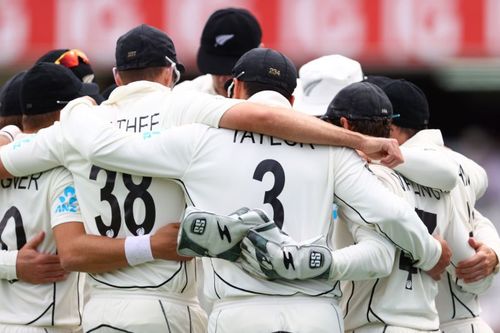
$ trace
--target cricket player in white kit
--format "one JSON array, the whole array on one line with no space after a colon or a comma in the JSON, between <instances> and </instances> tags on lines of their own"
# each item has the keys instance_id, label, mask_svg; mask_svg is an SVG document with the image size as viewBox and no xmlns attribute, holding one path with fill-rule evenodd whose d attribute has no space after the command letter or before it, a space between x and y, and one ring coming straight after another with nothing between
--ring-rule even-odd
<instances>
[{"instance_id":1,"label":"cricket player in white kit","mask_svg":"<svg viewBox=\"0 0 500 333\"><path fill-rule=\"evenodd\" d=\"M2 298L0 305L0 331L5 332L33 333L40 332L80 332L83 301L80 273L75 272L67 273L67 277L58 282L37 284L30 283L17 277L19 261L18 253L28 241L43 232L45 236L42 241L34 250L44 253L57 254L56 244L52 230L63 224L70 223L83 223L71 173L64 168L59 168L22 177L1 180L0 201L0 243L2 247L2 255L9 255L12 261L7 270L2 270L0 282L0 291ZM25 130L31 133L50 125L59 118L59 112L64 102L91 92L92 85L82 84L69 70L57 64L37 64L27 72L23 80L22 97ZM31 135L18 135L14 145L31 140ZM55 272L60 263L54 261L52 268ZM32 270L38 269L33 262Z\"/></svg>"},{"instance_id":2,"label":"cricket player in white kit","mask_svg":"<svg viewBox=\"0 0 500 333\"><path fill-rule=\"evenodd\" d=\"M419 267L427 271L437 263L442 252L438 242L429 235L410 206L387 191L365 167L361 159L351 150L296 143L245 131L234 131L210 129L201 125L192 125L169 130L157 136L147 133L141 136L127 135L100 121L86 100L78 100L66 109L61 125L62 132L72 145L99 166L123 172L140 173L147 176L171 178L182 184L190 202L200 208L224 215L240 206L263 207L294 240L302 241L328 234L333 198L338 200L342 210L360 223L373 225L383 233L395 244L411 254ZM269 331L288 330L288 324L293 324L293 330L316 332L341 331L342 327L338 314L335 297L340 295L337 279L348 274L355 274L361 267L355 263L365 257L341 256L328 272L330 279L321 280L276 282L256 279L234 264L220 259L211 259L205 285L207 292L216 302L210 318L209 332L230 332L236 327L243 332L253 332L260 323ZM86 136L79 139L71 135L81 122L93 123ZM255 320L255 313L248 310L258 308L268 303L266 314ZM4 163L9 164L11 150L5 150L2 155ZM284 306L288 311L279 311ZM304 175L303 169L310 171Z\"/></svg>"},{"instance_id":3,"label":"cricket player in white kit","mask_svg":"<svg viewBox=\"0 0 500 333\"><path fill-rule=\"evenodd\" d=\"M271 105L279 105L290 108L294 100L292 93L296 85L296 69L292 62L284 55L274 50L265 48L256 48L247 52L238 60L233 69L233 79L228 82L228 94L236 98L246 99ZM345 270L345 274L336 274L337 279L359 278L384 276L388 274L392 268L394 248L390 242L372 228L358 225L352 225L353 233L358 236L359 242L354 246L335 253L336 268L338 272ZM304 327L310 326L310 319L293 319L293 313L298 310L295 305L291 304L287 307L280 306L279 312L272 304L264 300L262 304L248 304L244 307L248 317L265 318L257 324L253 323L254 330L284 329L295 330L298 324ZM245 269L261 278L268 278L255 260L256 256L252 249L253 245L247 243L243 251L244 260L250 257L251 263L247 262L242 265ZM243 303L235 311L218 303L214 309L220 313L217 318L242 315L239 309ZM279 327L272 323L274 315L269 315L269 310L276 314L280 313L287 318L286 326ZM226 323L217 320L215 316L212 316L211 329L233 325L235 320L231 319ZM314 299L303 299L315 311L317 310ZM211 270L211 261L205 258L204 262L208 266L207 271ZM360 257L358 261L353 260L349 262L340 258L347 258ZM347 263L356 269L342 268ZM200 219L204 214L199 212L195 216ZM334 226L330 224L330 232Z\"/></svg>"},{"instance_id":4,"label":"cricket player in white kit","mask_svg":"<svg viewBox=\"0 0 500 333\"><path fill-rule=\"evenodd\" d=\"M342 301L346 322L346 330L356 332L433 332L439 329L438 315L434 300L437 295L437 283L428 275L413 267L411 259L398 251L393 271L389 277L370 281L351 282L344 285L345 296ZM371 164L370 168L387 187L412 205L430 233L444 236L453 251L452 263L474 256L474 250L467 244L468 232L453 206L449 194L413 182L383 166ZM363 133L378 136L389 136L390 120L393 116L391 103L386 95L379 87L367 82L353 83L340 91L331 103L323 119ZM467 285L469 292L484 289L484 285L476 286ZM336 239L340 242L346 239L346 235L338 233L339 227L335 232ZM394 302L395 295L405 302ZM454 276L454 269L450 269L450 273ZM463 280L460 285L464 286Z\"/></svg>"},{"instance_id":5,"label":"cricket player in white kit","mask_svg":"<svg viewBox=\"0 0 500 333\"><path fill-rule=\"evenodd\" d=\"M9 171L2 169L2 176L29 174L64 164L73 174L85 223L85 230L79 225L72 224L56 230L56 237L66 241L62 241L61 256L70 269L90 272L91 298L84 311L83 322L84 329L103 331L117 329L160 331L167 329L179 332L189 330L200 332L205 330L205 316L196 299L194 262L180 262L173 243L171 252L156 255L152 236L149 250L149 234L157 232L170 221L178 220L184 208L184 200L180 187L169 181L135 177L100 168L87 162L61 130L60 123L40 132L29 141L14 149L12 145L2 150L2 158ZM394 142L380 141L337 129L336 135L332 133L333 126L321 128L320 121L286 113L277 108L269 108L235 100L195 93L172 94L170 89L161 84L172 85L178 77L175 53L171 40L164 33L143 24L121 37L117 44L117 82L120 86L112 94L107 102L98 107L99 117L123 130L136 132L200 121L215 126L225 124L250 129L262 127L264 131L274 132L278 135L289 132L292 139L298 137L323 143L343 143L375 152L394 152ZM71 135L85 135L86 126L93 126L92 121L79 126ZM389 164L399 162L398 150L386 157ZM284 121L282 127L274 127L276 117ZM306 130L318 126L318 131L313 133ZM134 81L143 78L156 81ZM152 258L172 259L166 261ZM7 150L13 155L6 156Z\"/></svg>"},{"instance_id":6,"label":"cricket player in white kit","mask_svg":"<svg viewBox=\"0 0 500 333\"><path fill-rule=\"evenodd\" d=\"M102 257L102 251L92 250L86 238L78 242L75 233L84 232L80 225L71 225L56 230L61 239L66 239L69 244L61 249L61 255L71 269L88 271L90 276L91 296L83 315L84 331L94 330L103 331L115 329L158 332L167 329L177 332L204 332L206 324L206 313L199 307L196 297L196 279L194 261L156 260L142 264L129 255L126 260L115 261L112 253ZM88 234L116 238L147 235L172 221L179 221L185 204L181 189L169 181L135 177L102 169L90 164L68 145L61 144L62 138L57 126L47 130L44 141L36 143L40 159L32 165L17 171L23 173L30 172L34 169L45 169L64 164L73 173L77 190L81 193L85 230ZM162 125L166 127L184 122L204 121L216 127L223 112L238 101L192 96L187 98L182 95L171 98L170 89L157 82L137 81L116 89L101 109L100 115L122 130L136 132L155 129ZM117 44L117 70L123 75L117 79L122 84L122 78L135 74L134 69L156 69L173 81L175 64L169 63L167 57L176 61L175 50L171 41L165 34L151 27L142 25L121 37ZM179 111L166 113L164 109L168 107ZM123 244L118 253L123 260Z\"/></svg>"},{"instance_id":7,"label":"cricket player in white kit","mask_svg":"<svg viewBox=\"0 0 500 333\"><path fill-rule=\"evenodd\" d=\"M365 77L359 62L339 54L333 54L320 57L312 60L302 66L299 71L299 78L297 86L293 94L295 99L293 106L297 111L320 117L324 114L333 98L340 90L353 83L362 81ZM411 147L403 146L402 151L405 161L394 168L417 183L423 185L437 188L447 191L451 190L458 182L457 170L459 165L451 160L441 158L442 154L434 150L417 147ZM423 169L419 166L424 162L428 167ZM379 76L368 76L368 80L375 78L379 79Z\"/></svg>"},{"instance_id":8,"label":"cricket player in white kit","mask_svg":"<svg viewBox=\"0 0 500 333\"><path fill-rule=\"evenodd\" d=\"M425 96L421 90L410 82L403 80L393 80L383 77L377 79L377 83L387 94L393 104L395 112L400 114L399 118L394 119L391 130L391 135L397 139L403 147L436 150L442 154L440 161L444 159L450 159L456 162L458 166L457 175L459 180L456 187L451 190L450 194L455 207L456 214L474 239L484 243L482 247L486 258L490 257L489 263L491 267L486 274L474 275L474 267L465 269L465 272L472 270L474 279L460 273L463 263L476 262L477 258L466 260L457 265L456 275L467 283L463 285L457 284L457 280L448 272L439 282L439 292L436 302L442 331L448 333L493 332L479 315L481 311L478 294L485 291L498 269L498 255L500 251L500 239L494 225L474 208L476 200L480 198L486 190L488 182L487 176L483 168L463 155L444 146L443 138L440 131L435 129L427 129L429 118L429 110ZM413 167L411 177L417 173L421 174L429 170ZM471 290L469 283L476 288ZM439 187L440 183L433 186Z\"/></svg>"},{"instance_id":9,"label":"cricket player in white kit","mask_svg":"<svg viewBox=\"0 0 500 333\"><path fill-rule=\"evenodd\" d=\"M1 180L0 202L1 202L0 242L2 246L2 252L6 251L11 258L10 269L2 271L0 282L0 292L2 296L2 301L0 305L0 331L5 332L78 332L81 324L81 308L83 300L79 290L79 273L75 272L69 273L66 279L60 282L41 284L34 284L17 279L16 272L16 254L28 241L42 231L46 234L44 240L36 250L46 253L56 254L56 246L51 229L62 223L73 222L82 223L71 175L64 167L19 178Z\"/></svg>"}]
</instances>

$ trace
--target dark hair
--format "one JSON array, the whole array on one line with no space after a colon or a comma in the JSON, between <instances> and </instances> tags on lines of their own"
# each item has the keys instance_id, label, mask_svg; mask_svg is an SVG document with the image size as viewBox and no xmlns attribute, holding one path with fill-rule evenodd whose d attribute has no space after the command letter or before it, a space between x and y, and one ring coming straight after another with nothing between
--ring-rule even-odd
<instances>
[{"instance_id":1,"label":"dark hair","mask_svg":"<svg viewBox=\"0 0 500 333\"><path fill-rule=\"evenodd\" d=\"M163 71L167 66L160 67L149 67L141 69L135 69L131 70L119 71L118 72L123 83L123 84L127 84L133 82L142 80L151 81L156 81Z\"/></svg>"},{"instance_id":2,"label":"dark hair","mask_svg":"<svg viewBox=\"0 0 500 333\"><path fill-rule=\"evenodd\" d=\"M271 84L257 82L239 81L243 83L248 96L251 96L261 91L268 90L274 91L279 93L289 100L291 99L292 95L283 91L284 90Z\"/></svg>"},{"instance_id":3,"label":"dark hair","mask_svg":"<svg viewBox=\"0 0 500 333\"><path fill-rule=\"evenodd\" d=\"M348 119L351 127L350 129L355 132L376 137L381 137L386 138L390 137L390 126L392 121L389 117L384 119L370 120L354 120ZM340 117L330 117L324 120L338 126L341 126L340 121Z\"/></svg>"},{"instance_id":4,"label":"dark hair","mask_svg":"<svg viewBox=\"0 0 500 333\"><path fill-rule=\"evenodd\" d=\"M416 129L412 128L403 127L396 125L394 126L397 126L399 128L402 133L408 136L408 138L409 138L413 137L416 133L420 131L420 129ZM426 126L423 128L425 129L428 127Z\"/></svg>"},{"instance_id":5,"label":"dark hair","mask_svg":"<svg viewBox=\"0 0 500 333\"><path fill-rule=\"evenodd\" d=\"M8 125L14 125L21 129L22 131L22 115L14 115L12 116L0 116L0 128L2 128Z\"/></svg>"},{"instance_id":6,"label":"dark hair","mask_svg":"<svg viewBox=\"0 0 500 333\"><path fill-rule=\"evenodd\" d=\"M27 115L23 115L22 118L23 130L30 132L34 132L40 129L51 126L54 122L59 120L60 110L49 112L41 114Z\"/></svg>"}]
</instances>

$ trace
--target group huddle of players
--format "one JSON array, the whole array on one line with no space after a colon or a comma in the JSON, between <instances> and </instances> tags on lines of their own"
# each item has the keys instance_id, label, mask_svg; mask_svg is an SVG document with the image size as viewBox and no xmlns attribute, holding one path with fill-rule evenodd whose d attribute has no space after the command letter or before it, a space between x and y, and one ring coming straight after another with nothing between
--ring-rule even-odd
<instances>
[{"instance_id":1,"label":"group huddle of players","mask_svg":"<svg viewBox=\"0 0 500 333\"><path fill-rule=\"evenodd\" d=\"M2 88L0 98L0 214L0 331L5 332L357 332L494 332L480 317L479 296L487 290L499 268L500 238L492 223L473 207L487 189L488 179L482 166L445 146L440 130L429 128L429 107L423 90L407 80L364 75L359 62L340 55L326 55L304 64L299 71L286 55L261 45L262 31L255 17L246 9L226 8L215 11L204 26L197 58L198 69L205 74L192 80L180 80L185 68L177 58L173 41L163 32L144 23L123 34L116 43L115 85L99 92L88 57L78 49L53 50L42 56L32 67L13 76Z\"/></svg>"}]
</instances>

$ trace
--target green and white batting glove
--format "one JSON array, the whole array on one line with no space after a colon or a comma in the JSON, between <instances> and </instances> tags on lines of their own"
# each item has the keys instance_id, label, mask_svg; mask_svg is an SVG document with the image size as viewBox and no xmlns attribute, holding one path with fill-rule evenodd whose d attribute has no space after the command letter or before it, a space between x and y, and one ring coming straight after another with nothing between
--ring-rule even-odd
<instances>
[{"instance_id":1,"label":"green and white batting glove","mask_svg":"<svg viewBox=\"0 0 500 333\"><path fill-rule=\"evenodd\" d=\"M242 208L227 216L223 215L219 215L192 207L188 207L181 223L178 239L177 252L181 255L187 256L210 257L219 258L231 261L235 261L239 258L241 251L240 245L241 241L247 234L249 229L269 221L270 220L264 211L257 209L250 210L247 208Z\"/></svg>"},{"instance_id":2,"label":"green and white batting glove","mask_svg":"<svg viewBox=\"0 0 500 333\"><path fill-rule=\"evenodd\" d=\"M275 279L298 280L313 279L317 278L322 279L328 279L332 262L332 255L324 237L320 237L309 242L305 243L299 244L286 234L280 230L274 222L270 222L265 224L251 229L241 243L242 251L241 256L243 269L249 273L260 278L271 280Z\"/></svg>"}]
</instances>

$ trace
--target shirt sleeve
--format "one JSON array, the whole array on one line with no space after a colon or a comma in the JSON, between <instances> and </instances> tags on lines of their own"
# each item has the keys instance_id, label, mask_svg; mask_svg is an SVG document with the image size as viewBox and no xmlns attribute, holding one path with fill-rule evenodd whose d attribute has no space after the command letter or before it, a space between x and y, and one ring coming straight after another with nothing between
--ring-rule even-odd
<instances>
[{"instance_id":1,"label":"shirt sleeve","mask_svg":"<svg viewBox=\"0 0 500 333\"><path fill-rule=\"evenodd\" d=\"M349 228L355 244L333 251L332 256L333 260L330 275L333 279L340 280L364 280L384 277L390 274L394 263L396 249L387 239L376 232L372 226L367 226L353 225L346 221L337 223L338 226L349 224Z\"/></svg>"},{"instance_id":2,"label":"shirt sleeve","mask_svg":"<svg viewBox=\"0 0 500 333\"><path fill-rule=\"evenodd\" d=\"M235 105L244 102L244 100L226 98L218 95L213 95L191 91L181 92L172 94L172 103L169 108L172 109L174 108L183 111L168 114L164 117L178 117L178 121L175 121L175 125L182 125L196 123L204 124L208 126L218 128L220 120L225 112ZM172 126L163 126L165 128Z\"/></svg>"},{"instance_id":3,"label":"shirt sleeve","mask_svg":"<svg viewBox=\"0 0 500 333\"><path fill-rule=\"evenodd\" d=\"M63 134L68 142L84 156L97 166L115 171L145 176L171 178L177 179L181 178L190 165L193 156L203 135L208 127L199 124L187 125L191 128L187 131L185 125L160 132L129 133L121 131L99 117L98 112L90 106L83 103L74 105L61 114L61 125ZM79 135L78 126L86 129L84 135Z\"/></svg>"},{"instance_id":4,"label":"shirt sleeve","mask_svg":"<svg viewBox=\"0 0 500 333\"><path fill-rule=\"evenodd\" d=\"M375 175L366 168L364 162L351 149L340 149L335 164L335 196L339 206L339 212L343 212L348 219L362 225L371 225L394 245L410 255L415 262L415 266L427 271L436 265L441 255L441 247L439 242L430 235L414 210L408 203L385 188Z\"/></svg>"},{"instance_id":5,"label":"shirt sleeve","mask_svg":"<svg viewBox=\"0 0 500 333\"><path fill-rule=\"evenodd\" d=\"M59 123L57 123L47 128L41 130L36 134L23 137L5 146L0 149L0 157L7 171L16 177L20 177L48 170L63 164L63 154L60 132Z\"/></svg>"},{"instance_id":6,"label":"shirt sleeve","mask_svg":"<svg viewBox=\"0 0 500 333\"><path fill-rule=\"evenodd\" d=\"M60 224L68 222L83 222L80 212L80 209L71 173L66 168L60 168L53 171L53 174L50 181L51 181L51 224L52 228Z\"/></svg>"},{"instance_id":7,"label":"shirt sleeve","mask_svg":"<svg viewBox=\"0 0 500 333\"><path fill-rule=\"evenodd\" d=\"M442 228L442 235L450 247L452 254L450 268L457 264L461 261L472 257L475 253L474 249L468 245L469 231L466 227L468 221L462 221L453 204L448 204L449 210L447 213L448 218L446 228ZM446 199L448 202L452 199L448 198Z\"/></svg>"},{"instance_id":8,"label":"shirt sleeve","mask_svg":"<svg viewBox=\"0 0 500 333\"><path fill-rule=\"evenodd\" d=\"M444 191L449 191L454 188L458 181L459 165L455 160L450 158L445 154L438 150L430 147L405 147L403 144L400 148L405 161L394 169L414 182L425 186L443 190Z\"/></svg>"},{"instance_id":9,"label":"shirt sleeve","mask_svg":"<svg viewBox=\"0 0 500 333\"><path fill-rule=\"evenodd\" d=\"M463 182L470 185L472 188L476 197L476 200L478 200L483 196L486 191L488 187L488 177L485 169L478 164L472 160L463 155L453 151L453 153L459 158L458 160L461 166L461 170L459 177L461 177Z\"/></svg>"},{"instance_id":10,"label":"shirt sleeve","mask_svg":"<svg viewBox=\"0 0 500 333\"><path fill-rule=\"evenodd\" d=\"M18 250L10 250L12 251L4 250L0 250L0 279L12 280L17 279L16 264Z\"/></svg>"}]
</instances>

